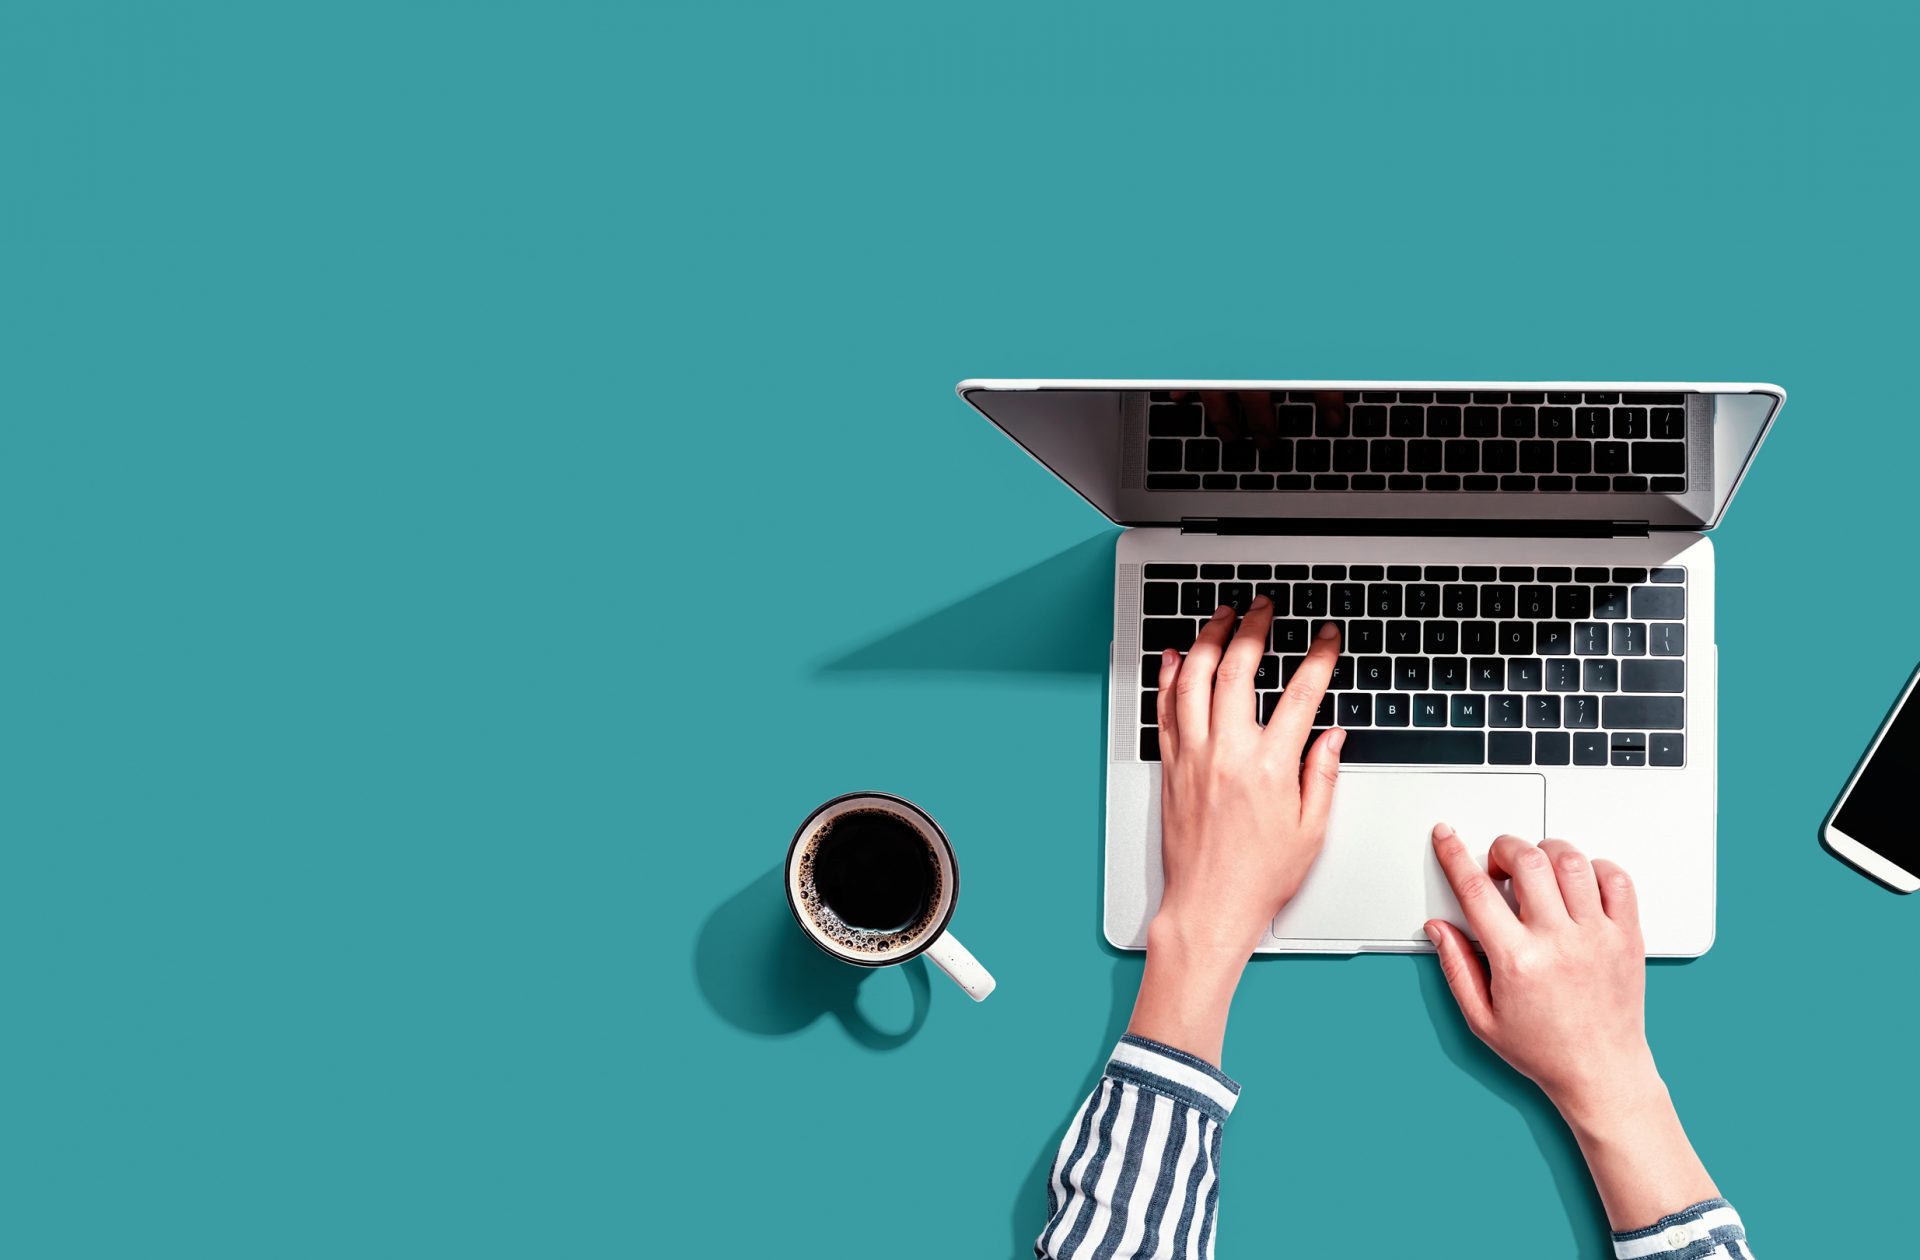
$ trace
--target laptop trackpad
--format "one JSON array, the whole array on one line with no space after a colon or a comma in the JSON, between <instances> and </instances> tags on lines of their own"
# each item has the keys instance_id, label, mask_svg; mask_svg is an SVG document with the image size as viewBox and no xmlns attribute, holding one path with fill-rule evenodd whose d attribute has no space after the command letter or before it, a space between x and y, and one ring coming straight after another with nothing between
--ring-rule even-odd
<instances>
[{"instance_id":1,"label":"laptop trackpad","mask_svg":"<svg viewBox=\"0 0 1920 1260\"><path fill-rule=\"evenodd\" d=\"M1452 824L1480 860L1497 836L1507 832L1536 842L1544 836L1544 777L1533 773L1478 773L1363 771L1343 770L1336 788L1325 847L1299 894L1274 922L1276 937L1321 940L1413 940L1426 945L1423 923L1438 916L1465 927L1464 919L1432 852L1431 829L1439 820Z\"/></svg>"}]
</instances>

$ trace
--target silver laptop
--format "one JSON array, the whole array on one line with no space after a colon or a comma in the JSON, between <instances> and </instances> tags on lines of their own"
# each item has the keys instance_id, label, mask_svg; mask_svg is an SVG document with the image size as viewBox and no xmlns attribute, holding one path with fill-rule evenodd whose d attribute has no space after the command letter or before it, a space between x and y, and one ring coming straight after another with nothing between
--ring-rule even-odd
<instances>
[{"instance_id":1,"label":"silver laptop","mask_svg":"<svg viewBox=\"0 0 1920 1260\"><path fill-rule=\"evenodd\" d=\"M1426 952L1425 919L1463 920L1429 849L1431 825L1443 819L1483 850L1499 833L1568 839L1635 875L1650 955L1699 956L1714 940L1717 665L1712 530L1719 522L1786 396L1766 384L1435 382L966 380L958 394L1125 531L1118 543L1107 725L1104 933L1115 946L1141 949L1161 892L1156 674L1161 650L1187 648L1214 608L1268 594L1277 613L1258 684L1264 721L1321 620L1341 623L1344 653L1317 723L1348 730L1325 850L1301 892L1273 923L1263 952Z\"/></svg>"}]
</instances>

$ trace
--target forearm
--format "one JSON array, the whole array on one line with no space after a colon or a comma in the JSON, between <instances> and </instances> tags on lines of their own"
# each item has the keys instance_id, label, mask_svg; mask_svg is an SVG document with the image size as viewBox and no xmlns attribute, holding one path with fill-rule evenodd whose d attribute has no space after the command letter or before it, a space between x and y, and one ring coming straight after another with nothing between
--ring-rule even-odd
<instances>
[{"instance_id":1,"label":"forearm","mask_svg":"<svg viewBox=\"0 0 1920 1260\"><path fill-rule=\"evenodd\" d=\"M1719 1192L1688 1140L1666 1086L1649 1060L1646 1065L1603 1090L1591 1089L1556 1101L1583 1154L1616 1236L1644 1233L1659 1222L1697 1219L1702 1214L1691 1210L1702 1204L1721 1203ZM1643 1247L1634 1254L1660 1255Z\"/></svg>"},{"instance_id":2,"label":"forearm","mask_svg":"<svg viewBox=\"0 0 1920 1260\"><path fill-rule=\"evenodd\" d=\"M1181 1049L1217 1067L1222 1063L1225 1030L1232 998L1248 956L1236 949L1224 949L1212 941L1194 939L1166 920L1156 919L1149 927L1147 961L1128 1030L1129 1034Z\"/></svg>"},{"instance_id":3,"label":"forearm","mask_svg":"<svg viewBox=\"0 0 1920 1260\"><path fill-rule=\"evenodd\" d=\"M1048 1219L1034 1247L1043 1260L1083 1260L1096 1254L1121 1260L1158 1254L1212 1256L1221 1129L1236 1100L1239 1086L1196 1056L1129 1034L1115 1049L1099 1083L1069 1125L1048 1176Z\"/></svg>"}]
</instances>

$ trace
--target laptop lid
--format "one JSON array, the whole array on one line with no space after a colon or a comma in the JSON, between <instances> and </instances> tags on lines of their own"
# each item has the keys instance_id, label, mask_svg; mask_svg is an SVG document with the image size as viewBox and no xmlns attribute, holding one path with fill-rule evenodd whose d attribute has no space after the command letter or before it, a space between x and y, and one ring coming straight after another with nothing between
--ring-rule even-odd
<instances>
[{"instance_id":1,"label":"laptop lid","mask_svg":"<svg viewBox=\"0 0 1920 1260\"><path fill-rule=\"evenodd\" d=\"M1427 532L1596 533L1713 529L1718 524L1786 396L1774 385L1601 382L1470 382L967 380L956 392L1114 523L1255 531Z\"/></svg>"}]
</instances>

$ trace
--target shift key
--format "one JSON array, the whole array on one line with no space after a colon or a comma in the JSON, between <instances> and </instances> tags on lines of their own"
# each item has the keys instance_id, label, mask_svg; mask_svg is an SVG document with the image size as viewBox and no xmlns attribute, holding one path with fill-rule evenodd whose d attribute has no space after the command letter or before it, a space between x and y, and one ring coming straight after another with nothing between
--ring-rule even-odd
<instances>
[{"instance_id":1,"label":"shift key","mask_svg":"<svg viewBox=\"0 0 1920 1260\"><path fill-rule=\"evenodd\" d=\"M1608 695L1602 697L1602 725L1609 729L1656 730L1678 730L1684 727L1684 700L1681 696L1651 695Z\"/></svg>"}]
</instances>

